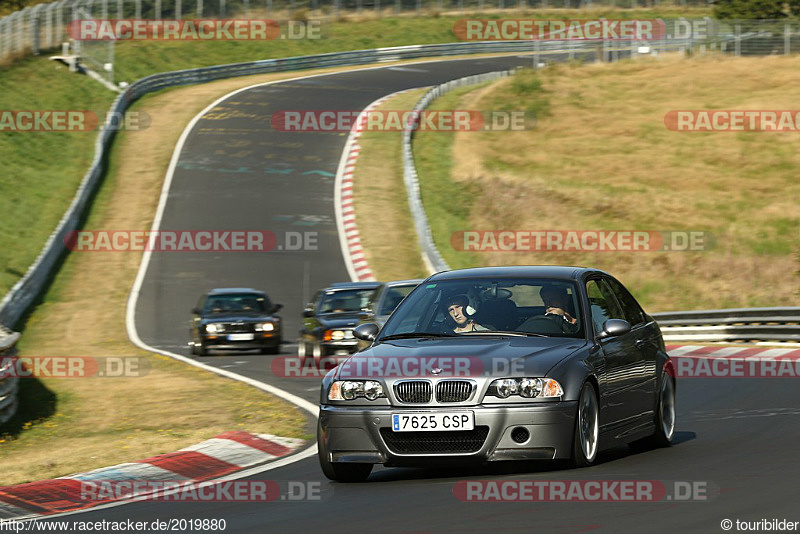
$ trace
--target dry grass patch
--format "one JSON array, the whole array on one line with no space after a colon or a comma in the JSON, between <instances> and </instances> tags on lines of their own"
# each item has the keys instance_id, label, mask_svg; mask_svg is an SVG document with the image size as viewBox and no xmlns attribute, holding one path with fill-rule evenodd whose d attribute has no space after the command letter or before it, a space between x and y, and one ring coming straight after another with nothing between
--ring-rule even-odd
<instances>
[{"instance_id":1,"label":"dry grass patch","mask_svg":"<svg viewBox=\"0 0 800 534\"><path fill-rule=\"evenodd\" d=\"M486 252L476 256L480 264L580 264L605 268L629 284L651 310L737 306L766 306L795 304L800 293L800 231L800 184L795 177L800 160L796 133L693 133L668 131L663 118L672 109L796 109L791 88L800 83L800 57L729 58L713 56L688 60L672 57L604 65L557 65L540 71L541 92L517 93L514 79L503 80L486 89L462 95L456 109L500 109L512 102L519 108L546 101L535 130L511 132L457 133L452 150L452 178L481 192L470 206L469 228L505 230L707 230L716 236L716 248L705 252L528 253ZM449 234L436 237L451 265L461 265L466 260L449 246Z\"/></svg>"}]
</instances>

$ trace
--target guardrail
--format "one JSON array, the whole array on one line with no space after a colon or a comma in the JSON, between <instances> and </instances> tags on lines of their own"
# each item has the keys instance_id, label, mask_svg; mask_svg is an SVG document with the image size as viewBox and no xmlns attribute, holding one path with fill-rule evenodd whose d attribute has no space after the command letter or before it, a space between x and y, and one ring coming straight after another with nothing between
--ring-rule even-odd
<instances>
[{"instance_id":1,"label":"guardrail","mask_svg":"<svg viewBox=\"0 0 800 534\"><path fill-rule=\"evenodd\" d=\"M11 373L9 377L3 378L3 376L8 370L2 361L3 357L13 354L15 346L20 336L19 333L13 332L0 325L0 425L4 424L14 416L16 412L18 404L17 394L18 392L18 378Z\"/></svg>"},{"instance_id":2,"label":"guardrail","mask_svg":"<svg viewBox=\"0 0 800 534\"><path fill-rule=\"evenodd\" d=\"M777 342L800 343L800 307L749 308L658 313L652 315L661 328L665 341L672 342Z\"/></svg>"},{"instance_id":3,"label":"guardrail","mask_svg":"<svg viewBox=\"0 0 800 534\"><path fill-rule=\"evenodd\" d=\"M121 116L135 100L148 93L170 87L201 83L221 79L242 76L318 68L352 66L431 57L444 57L458 55L504 53L531 53L533 44L527 41L502 41L498 42L458 43L408 46L363 50L264 60L155 74L136 81L117 97L110 109L106 123L96 139L94 158L69 208L48 240L39 256L23 277L0 302L0 322L15 326L28 307L35 301L66 249L63 245L64 238L70 231L75 231L103 174L106 151L114 137L111 121L116 116ZM563 53L572 55L581 50L593 50L604 45L592 43L537 42L536 47L543 53ZM674 40L669 43L670 49L680 49L686 46L686 40ZM632 51L636 43L629 43ZM617 50L623 45L614 45Z\"/></svg>"}]
</instances>

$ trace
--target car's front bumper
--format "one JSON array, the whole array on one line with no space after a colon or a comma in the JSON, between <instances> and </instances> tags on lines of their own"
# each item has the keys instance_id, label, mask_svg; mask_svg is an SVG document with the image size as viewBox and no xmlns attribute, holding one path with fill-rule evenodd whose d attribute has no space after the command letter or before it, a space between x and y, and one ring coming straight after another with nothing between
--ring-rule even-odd
<instances>
[{"instance_id":1,"label":"car's front bumper","mask_svg":"<svg viewBox=\"0 0 800 534\"><path fill-rule=\"evenodd\" d=\"M227 350L252 350L266 348L273 348L279 346L280 342L280 332L275 331L267 333L256 332L252 340L230 340L227 335L223 334L217 335L204 335L203 340L203 344L206 349Z\"/></svg>"},{"instance_id":2,"label":"car's front bumper","mask_svg":"<svg viewBox=\"0 0 800 534\"><path fill-rule=\"evenodd\" d=\"M449 461L472 463L506 460L569 459L571 455L577 403L573 401L533 405L495 406L460 406L456 408L415 408L322 406L320 410L320 446L332 462L377 463L394 466L416 466ZM468 452L438 452L434 449L440 445L428 445L429 440L449 440L452 432L421 432L405 433L404 439L420 438L420 446L413 452L399 452L396 445L387 444L386 435L391 439L395 437L391 432L391 414L407 412L423 413L433 411L472 411L475 415L475 428L488 427L488 432L481 446ZM530 437L523 443L516 443L511 436L513 430L519 427L526 428ZM481 434L461 436L479 442Z\"/></svg>"}]
</instances>

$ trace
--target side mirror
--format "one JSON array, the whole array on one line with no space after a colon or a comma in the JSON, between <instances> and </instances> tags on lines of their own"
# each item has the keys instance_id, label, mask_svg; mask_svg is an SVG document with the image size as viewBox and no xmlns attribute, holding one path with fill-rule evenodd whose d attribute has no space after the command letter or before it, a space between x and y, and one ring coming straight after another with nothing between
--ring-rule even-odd
<instances>
[{"instance_id":1,"label":"side mirror","mask_svg":"<svg viewBox=\"0 0 800 534\"><path fill-rule=\"evenodd\" d=\"M303 310L302 315L302 316L306 318L313 317L314 315L314 310L312 309L307 308Z\"/></svg>"},{"instance_id":2,"label":"side mirror","mask_svg":"<svg viewBox=\"0 0 800 534\"><path fill-rule=\"evenodd\" d=\"M370 341L370 342L375 340L379 331L378 325L373 323L367 323L358 326L354 329L353 333L356 338L361 340Z\"/></svg>"},{"instance_id":3,"label":"side mirror","mask_svg":"<svg viewBox=\"0 0 800 534\"><path fill-rule=\"evenodd\" d=\"M203 312L198 308L192 308L191 313L197 315L199 315Z\"/></svg>"},{"instance_id":4,"label":"side mirror","mask_svg":"<svg viewBox=\"0 0 800 534\"><path fill-rule=\"evenodd\" d=\"M283 308L283 305L281 304L274 304L272 308L272 309L271 313L275 313L279 311L279 310Z\"/></svg>"},{"instance_id":5,"label":"side mirror","mask_svg":"<svg viewBox=\"0 0 800 534\"><path fill-rule=\"evenodd\" d=\"M617 337L626 334L631 331L631 325L626 320L618 319L609 319L604 322L602 331L599 336L601 338Z\"/></svg>"}]
</instances>

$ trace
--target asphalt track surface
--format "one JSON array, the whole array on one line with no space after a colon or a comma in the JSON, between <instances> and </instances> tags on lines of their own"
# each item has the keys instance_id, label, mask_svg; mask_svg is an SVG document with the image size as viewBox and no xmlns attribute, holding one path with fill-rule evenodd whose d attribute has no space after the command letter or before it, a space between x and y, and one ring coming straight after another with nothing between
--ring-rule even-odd
<instances>
[{"instance_id":1,"label":"asphalt track surface","mask_svg":"<svg viewBox=\"0 0 800 534\"><path fill-rule=\"evenodd\" d=\"M314 456L250 478L277 481L283 488L289 481L319 483L321 499L298 502L279 500L268 503L138 503L74 515L64 519L87 521L113 520L226 519L228 532L339 532L343 531L430 532L580 532L597 530L609 532L719 532L722 519L757 521L763 519L800 520L800 463L796 460L800 435L800 390L793 379L679 379L676 445L668 449L633 451L624 446L601 452L599 465L578 471L548 464L517 464L464 469L376 469L366 484L342 484L326 481ZM239 286L263 288L283 307L285 343L281 355L293 355L303 302L319 287L349 279L344 265L334 219L333 184L346 133L282 133L269 129L269 114L279 110L304 109L359 110L387 93L530 63L529 58L509 57L438 62L336 74L253 88L228 99L196 124L185 145L171 188L161 228L177 230L272 230L280 237L283 232L318 232L318 250L253 253L174 252L153 254L136 310L136 322L141 340L155 347L187 356L189 311L203 292L212 287ZM675 481L696 483L705 488L706 500L643 502L528 502L512 503L460 502L452 491L459 480L658 480L672 494ZM318 399L318 379L280 378L269 369L273 356L243 353L204 357L203 361L281 388L315 403Z\"/></svg>"}]
</instances>

